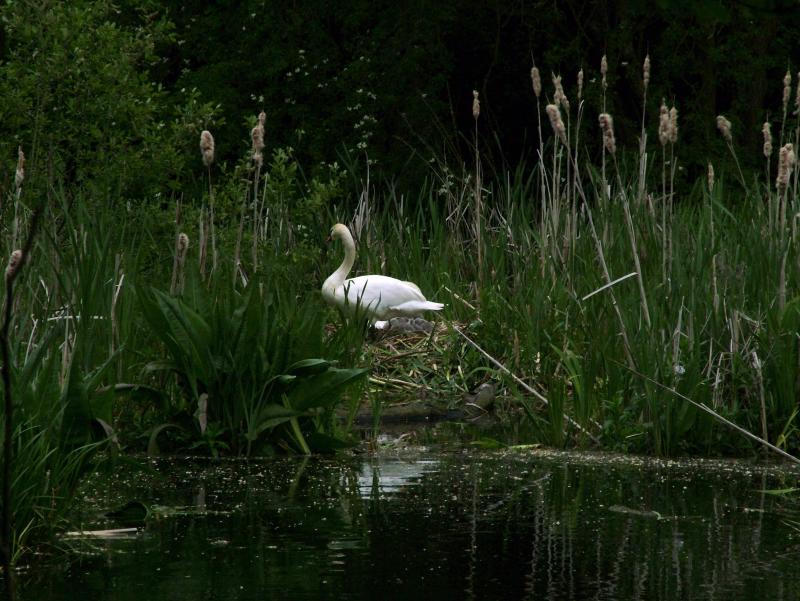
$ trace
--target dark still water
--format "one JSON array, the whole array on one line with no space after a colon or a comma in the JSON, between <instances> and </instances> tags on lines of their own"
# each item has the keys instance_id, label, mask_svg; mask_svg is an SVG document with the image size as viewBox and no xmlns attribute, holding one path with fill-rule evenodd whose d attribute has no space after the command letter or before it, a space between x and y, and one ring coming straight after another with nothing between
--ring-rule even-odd
<instances>
[{"instance_id":1,"label":"dark still water","mask_svg":"<svg viewBox=\"0 0 800 601\"><path fill-rule=\"evenodd\" d=\"M111 504L135 498L153 507L144 527L123 538L93 541L80 560L64 567L30 570L20 575L21 600L143 600L322 599L545 600L800 599L800 522L798 494L765 494L762 490L792 487L798 476L729 462L685 463L524 450L504 453L469 452L388 454L340 459L285 459L244 462L195 459L147 461L155 472L117 474L86 493L87 529L121 527L110 519L91 519Z\"/></svg>"}]
</instances>

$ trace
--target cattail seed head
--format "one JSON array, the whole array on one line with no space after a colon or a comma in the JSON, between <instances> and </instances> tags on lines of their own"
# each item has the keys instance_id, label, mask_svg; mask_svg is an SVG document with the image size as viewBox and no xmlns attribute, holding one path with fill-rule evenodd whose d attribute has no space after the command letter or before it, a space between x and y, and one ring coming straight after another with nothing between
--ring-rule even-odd
<instances>
[{"instance_id":1,"label":"cattail seed head","mask_svg":"<svg viewBox=\"0 0 800 601\"><path fill-rule=\"evenodd\" d=\"M601 57L601 63L600 70L602 78L602 87L605 92L607 85L607 75L608 67L607 58L605 54Z\"/></svg>"},{"instance_id":2,"label":"cattail seed head","mask_svg":"<svg viewBox=\"0 0 800 601\"><path fill-rule=\"evenodd\" d=\"M531 75L533 90L536 97L539 98L541 94L542 89L541 78L540 73L537 67L533 66L531 70Z\"/></svg>"},{"instance_id":3,"label":"cattail seed head","mask_svg":"<svg viewBox=\"0 0 800 601\"><path fill-rule=\"evenodd\" d=\"M713 191L715 180L715 175L713 166L709 161L708 166L707 177L709 192Z\"/></svg>"},{"instance_id":4,"label":"cattail seed head","mask_svg":"<svg viewBox=\"0 0 800 601\"><path fill-rule=\"evenodd\" d=\"M206 167L210 166L214 160L214 152L215 148L214 139L211 133L207 130L203 130L201 133L200 142L200 148L203 162Z\"/></svg>"},{"instance_id":5,"label":"cattail seed head","mask_svg":"<svg viewBox=\"0 0 800 601\"><path fill-rule=\"evenodd\" d=\"M584 77L584 73L582 68L578 70L577 79L577 97L580 104L582 96Z\"/></svg>"},{"instance_id":6,"label":"cattail seed head","mask_svg":"<svg viewBox=\"0 0 800 601\"><path fill-rule=\"evenodd\" d=\"M566 130L558 106L555 104L548 104L546 107L546 112L550 120L555 135L565 144L567 143L566 136Z\"/></svg>"},{"instance_id":7,"label":"cattail seed head","mask_svg":"<svg viewBox=\"0 0 800 601\"><path fill-rule=\"evenodd\" d=\"M256 167L260 168L263 164L263 158L262 151L264 147L264 124L266 116L262 110L258 116L256 126L251 130L252 148L252 159Z\"/></svg>"},{"instance_id":8,"label":"cattail seed head","mask_svg":"<svg viewBox=\"0 0 800 601\"><path fill-rule=\"evenodd\" d=\"M568 113L569 109L569 102L564 92L563 87L561 81L561 75L557 76L554 74L552 74L552 81L555 89L554 96L554 100L556 104L562 106Z\"/></svg>"},{"instance_id":9,"label":"cattail seed head","mask_svg":"<svg viewBox=\"0 0 800 601\"><path fill-rule=\"evenodd\" d=\"M658 132L660 144L664 146L669 142L670 136L670 120L669 111L665 103L662 98L662 103L660 107L659 126Z\"/></svg>"},{"instance_id":10,"label":"cattail seed head","mask_svg":"<svg viewBox=\"0 0 800 601\"><path fill-rule=\"evenodd\" d=\"M264 149L264 129L260 122L251 130L252 149L254 153L259 152Z\"/></svg>"},{"instance_id":11,"label":"cattail seed head","mask_svg":"<svg viewBox=\"0 0 800 601\"><path fill-rule=\"evenodd\" d=\"M604 146L609 153L613 155L616 149L613 125L613 120L610 114L604 113L600 113L598 120L603 136L603 142Z\"/></svg>"},{"instance_id":12,"label":"cattail seed head","mask_svg":"<svg viewBox=\"0 0 800 601\"><path fill-rule=\"evenodd\" d=\"M791 74L788 69L783 79L783 86L782 104L784 113L786 112L788 104L790 99L791 87Z\"/></svg>"},{"instance_id":13,"label":"cattail seed head","mask_svg":"<svg viewBox=\"0 0 800 601\"><path fill-rule=\"evenodd\" d=\"M188 249L189 245L189 239L186 233L180 232L178 238L178 252L180 257L184 257Z\"/></svg>"},{"instance_id":14,"label":"cattail seed head","mask_svg":"<svg viewBox=\"0 0 800 601\"><path fill-rule=\"evenodd\" d=\"M771 127L769 122L764 122L762 129L764 143L763 144L763 152L764 156L768 158L771 156L773 148L772 145L772 140Z\"/></svg>"},{"instance_id":15,"label":"cattail seed head","mask_svg":"<svg viewBox=\"0 0 800 601\"><path fill-rule=\"evenodd\" d=\"M647 54L644 60L643 67L643 82L645 90L648 88L650 79L650 73L651 65L650 61L649 54Z\"/></svg>"},{"instance_id":16,"label":"cattail seed head","mask_svg":"<svg viewBox=\"0 0 800 601\"><path fill-rule=\"evenodd\" d=\"M669 111L669 142L673 144L677 143L678 137L678 113L677 108L673 106Z\"/></svg>"},{"instance_id":17,"label":"cattail seed head","mask_svg":"<svg viewBox=\"0 0 800 601\"><path fill-rule=\"evenodd\" d=\"M480 108L479 93L474 89L472 93L473 95L472 114L475 120L479 119L480 112Z\"/></svg>"},{"instance_id":18,"label":"cattail seed head","mask_svg":"<svg viewBox=\"0 0 800 601\"><path fill-rule=\"evenodd\" d=\"M776 181L776 187L781 195L786 191L796 160L793 148L793 144L787 143L780 149L779 154L778 173Z\"/></svg>"},{"instance_id":19,"label":"cattail seed head","mask_svg":"<svg viewBox=\"0 0 800 601\"><path fill-rule=\"evenodd\" d=\"M5 274L5 278L7 283L12 280L19 268L22 263L23 255L22 250L18 249L12 252L10 256L8 265Z\"/></svg>"},{"instance_id":20,"label":"cattail seed head","mask_svg":"<svg viewBox=\"0 0 800 601\"><path fill-rule=\"evenodd\" d=\"M732 142L731 126L731 122L726 118L722 115L718 115L716 118L717 127L721 133L724 139L728 142Z\"/></svg>"},{"instance_id":21,"label":"cattail seed head","mask_svg":"<svg viewBox=\"0 0 800 601\"><path fill-rule=\"evenodd\" d=\"M25 172L24 166L25 164L25 156L21 146L18 149L18 161L15 174L15 185L17 190L20 189L24 180Z\"/></svg>"}]
</instances>

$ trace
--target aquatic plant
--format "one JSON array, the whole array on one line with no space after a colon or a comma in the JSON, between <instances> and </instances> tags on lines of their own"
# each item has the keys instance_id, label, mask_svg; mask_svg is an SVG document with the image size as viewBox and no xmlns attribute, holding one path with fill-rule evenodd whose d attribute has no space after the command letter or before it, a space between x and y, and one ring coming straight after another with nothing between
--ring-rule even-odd
<instances>
[{"instance_id":1,"label":"aquatic plant","mask_svg":"<svg viewBox=\"0 0 800 601\"><path fill-rule=\"evenodd\" d=\"M90 243L80 235L80 223L67 218L69 235L53 244L59 233L38 209L31 215L26 244L14 253L6 273L6 308L3 332L3 391L6 402L2 415L6 494L0 503L7 525L2 536L11 566L34 547L41 548L41 544L57 545L55 534L65 524L79 481L96 462L97 451L106 447L115 452L120 444L113 427L112 406L115 394L114 367L120 351L116 336L126 325L126 319L119 311L120 290L105 296L115 256L107 252L108 230L104 238L98 230ZM48 255L62 270L43 268L37 259ZM33 259L29 276L17 281L21 267ZM74 253L65 256L61 254L76 239L80 241ZM40 242L34 248L33 233L41 229ZM101 232L105 222L98 217L94 223ZM68 299L56 312L52 304ZM11 323L11 306L18 307Z\"/></svg>"},{"instance_id":2,"label":"aquatic plant","mask_svg":"<svg viewBox=\"0 0 800 601\"><path fill-rule=\"evenodd\" d=\"M342 393L365 376L366 370L339 368L319 357L327 352L323 342L323 310L312 301L297 302L290 293L264 292L252 286L243 294L218 292L214 299L207 299L201 288L179 300L144 284L136 288L139 304L146 320L166 350L166 359L157 358L145 366L144 372L174 376L164 379L165 411L160 417L181 428L184 440L179 446L194 448L206 446L214 456L222 449L238 454L250 455L281 450L305 453L330 451L349 443L337 434L334 412L343 401ZM160 424L152 430L151 449L155 449L155 437L166 428Z\"/></svg>"},{"instance_id":3,"label":"aquatic plant","mask_svg":"<svg viewBox=\"0 0 800 601\"><path fill-rule=\"evenodd\" d=\"M776 171L748 186L737 161L731 123L721 114L717 124L734 161L734 180L716 175L709 160L707 175L676 198L678 110L663 103L655 125L644 122L644 131L656 128L662 151L661 189L650 176L647 144L640 141L638 154L630 153L614 136L608 113L601 111L599 139L603 162L609 157L614 178L597 177L590 150L579 148L568 134L561 108L555 102L545 108L554 134L543 142L553 149L553 160L544 161L542 148L533 170L521 166L503 177L485 182L483 239L479 242L461 226L473 182L466 164L460 181L440 165L433 177L449 183L441 189L431 181L412 203L390 188L374 203L370 220L373 239L381 239L385 248L404 248L403 256L367 248L388 270L420 281L420 286L449 292L448 318L472 324L469 335L550 399L550 405L529 415L541 424L540 440L563 445L564 413L610 447L665 454L744 452L749 443L719 429L708 416L670 392L670 388L717 411L738 424L787 449L797 450L800 444L793 430L795 388L800 379L791 340L797 307L798 284L795 213L798 209L789 146ZM458 396L477 382L451 377L456 369L473 375L483 359L462 346L441 363L427 385ZM509 392L522 401L526 392L509 381ZM603 60L601 87L605 95L608 64ZM650 384L635 373L645 373L668 389ZM538 103L537 69L532 71L533 93ZM471 261L481 243L482 265ZM625 280L635 274L639 291ZM575 439L589 440L575 428ZM395 377L403 380L399 365Z\"/></svg>"}]
</instances>

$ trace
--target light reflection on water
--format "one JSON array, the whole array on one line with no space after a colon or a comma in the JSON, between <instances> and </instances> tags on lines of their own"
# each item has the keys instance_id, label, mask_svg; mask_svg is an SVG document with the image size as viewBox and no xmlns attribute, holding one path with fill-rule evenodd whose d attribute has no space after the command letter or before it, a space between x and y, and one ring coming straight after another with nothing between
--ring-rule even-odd
<instances>
[{"instance_id":1,"label":"light reflection on water","mask_svg":"<svg viewBox=\"0 0 800 601\"><path fill-rule=\"evenodd\" d=\"M385 496L390 496L400 492L404 487L419 485L424 474L436 471L439 461L431 459L419 459L406 461L390 458L378 457L362 465L358 483L360 493L362 497L368 499L376 495Z\"/></svg>"},{"instance_id":2,"label":"light reflection on water","mask_svg":"<svg viewBox=\"0 0 800 601\"><path fill-rule=\"evenodd\" d=\"M761 599L792 600L800 598L800 576L795 568L800 544L795 523L800 521L796 498L764 494L764 489L788 487L798 476L729 462L681 463L602 456L540 452L493 453L453 452L438 454L295 460L241 461L176 460L153 463L165 478L120 473L86 491L87 497L102 499L111 489L161 508L135 540L101 542L93 556L64 570L43 570L24 576L22 599L254 599L517 599L554 601L558 599Z\"/></svg>"}]
</instances>

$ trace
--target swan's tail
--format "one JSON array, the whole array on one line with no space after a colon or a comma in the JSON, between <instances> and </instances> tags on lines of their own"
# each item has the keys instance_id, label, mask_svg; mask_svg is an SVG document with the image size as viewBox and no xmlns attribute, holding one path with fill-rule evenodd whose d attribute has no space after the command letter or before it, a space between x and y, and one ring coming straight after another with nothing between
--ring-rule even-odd
<instances>
[{"instance_id":1,"label":"swan's tail","mask_svg":"<svg viewBox=\"0 0 800 601\"><path fill-rule=\"evenodd\" d=\"M430 301L427 301L411 300L392 307L392 310L403 314L412 315L416 315L424 311L438 311L444 308L444 304Z\"/></svg>"}]
</instances>

